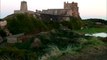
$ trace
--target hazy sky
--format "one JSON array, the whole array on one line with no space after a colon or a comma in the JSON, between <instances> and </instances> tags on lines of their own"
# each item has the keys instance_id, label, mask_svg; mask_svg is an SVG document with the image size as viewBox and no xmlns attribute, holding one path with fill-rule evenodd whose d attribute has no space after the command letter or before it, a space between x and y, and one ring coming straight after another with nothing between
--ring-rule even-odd
<instances>
[{"instance_id":1,"label":"hazy sky","mask_svg":"<svg viewBox=\"0 0 107 60\"><path fill-rule=\"evenodd\" d=\"M35 11L36 9L40 10L45 9L49 9L53 8L51 9L57 8L55 9L62 8L63 8L63 5L64 1L73 2L73 1L78 3L79 7L80 16L83 18L99 18L106 19L107 21L107 7L106 9L107 5L107 0L25 0L26 1L27 1L29 11L30 10ZM22 0L0 0L0 18L2 18L15 12L13 11L15 10L19 10L20 8L20 2L24 0Z\"/></svg>"}]
</instances>

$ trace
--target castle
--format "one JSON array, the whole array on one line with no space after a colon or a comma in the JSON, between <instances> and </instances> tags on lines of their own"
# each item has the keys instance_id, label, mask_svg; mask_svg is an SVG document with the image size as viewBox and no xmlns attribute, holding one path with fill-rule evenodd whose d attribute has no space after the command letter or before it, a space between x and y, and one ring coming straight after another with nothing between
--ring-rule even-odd
<instances>
[{"instance_id":1,"label":"castle","mask_svg":"<svg viewBox=\"0 0 107 60\"><path fill-rule=\"evenodd\" d=\"M29 11L27 6L27 2L25 1L21 1L21 3L20 10L14 10L14 12L15 14L20 13L26 13L33 14L34 12L33 11Z\"/></svg>"},{"instance_id":2,"label":"castle","mask_svg":"<svg viewBox=\"0 0 107 60\"><path fill-rule=\"evenodd\" d=\"M78 9L79 11L78 4L79 3L74 2L70 3L66 2L64 2L64 8L62 9L49 9L40 11L36 10L36 12L30 11L27 9L27 2L26 1L22 1L21 4L20 10L15 10L14 13L26 13L38 15L42 18L45 19L46 18L47 20L47 17L50 19L54 20L65 19L67 20L70 16L78 18L80 18L79 13Z\"/></svg>"}]
</instances>

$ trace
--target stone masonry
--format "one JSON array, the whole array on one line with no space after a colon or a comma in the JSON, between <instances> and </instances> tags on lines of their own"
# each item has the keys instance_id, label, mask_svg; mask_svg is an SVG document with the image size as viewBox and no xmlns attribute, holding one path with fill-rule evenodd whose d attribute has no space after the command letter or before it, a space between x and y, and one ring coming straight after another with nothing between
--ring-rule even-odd
<instances>
[{"instance_id":1,"label":"stone masonry","mask_svg":"<svg viewBox=\"0 0 107 60\"><path fill-rule=\"evenodd\" d=\"M21 4L20 11L28 11L27 6L27 2L26 1L22 1Z\"/></svg>"},{"instance_id":2,"label":"stone masonry","mask_svg":"<svg viewBox=\"0 0 107 60\"><path fill-rule=\"evenodd\" d=\"M20 10L14 10L14 12L15 14L20 13L25 13L34 14L34 12L33 11L29 11L27 6L27 2L25 1L21 1L21 3Z\"/></svg>"},{"instance_id":3,"label":"stone masonry","mask_svg":"<svg viewBox=\"0 0 107 60\"><path fill-rule=\"evenodd\" d=\"M40 13L42 14L46 14L57 15L67 16L71 16L75 17L80 18L78 10L78 3L72 2L73 3L64 2L64 9L52 9L44 10Z\"/></svg>"}]
</instances>

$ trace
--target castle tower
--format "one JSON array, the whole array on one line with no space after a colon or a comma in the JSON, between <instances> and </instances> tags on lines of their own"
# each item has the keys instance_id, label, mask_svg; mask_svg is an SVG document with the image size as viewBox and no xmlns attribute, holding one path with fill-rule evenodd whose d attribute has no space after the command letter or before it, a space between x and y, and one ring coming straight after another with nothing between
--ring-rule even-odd
<instances>
[{"instance_id":1,"label":"castle tower","mask_svg":"<svg viewBox=\"0 0 107 60\"><path fill-rule=\"evenodd\" d=\"M71 3L72 15L79 18L80 18L79 14L79 10L78 3L73 2Z\"/></svg>"},{"instance_id":2,"label":"castle tower","mask_svg":"<svg viewBox=\"0 0 107 60\"><path fill-rule=\"evenodd\" d=\"M74 8L78 9L78 4L74 2L70 3L66 2L64 2L64 9L74 9Z\"/></svg>"},{"instance_id":3,"label":"castle tower","mask_svg":"<svg viewBox=\"0 0 107 60\"><path fill-rule=\"evenodd\" d=\"M74 2L70 3L66 2L64 2L64 9L71 9L69 10L73 12L71 13L70 11L69 15L71 15L75 17L80 18L78 8L78 3Z\"/></svg>"},{"instance_id":4,"label":"castle tower","mask_svg":"<svg viewBox=\"0 0 107 60\"><path fill-rule=\"evenodd\" d=\"M23 12L28 11L27 8L27 2L25 1L23 1L21 2L20 11L25 11Z\"/></svg>"},{"instance_id":5,"label":"castle tower","mask_svg":"<svg viewBox=\"0 0 107 60\"><path fill-rule=\"evenodd\" d=\"M64 2L64 9L72 9L70 8L71 4L67 2Z\"/></svg>"}]
</instances>

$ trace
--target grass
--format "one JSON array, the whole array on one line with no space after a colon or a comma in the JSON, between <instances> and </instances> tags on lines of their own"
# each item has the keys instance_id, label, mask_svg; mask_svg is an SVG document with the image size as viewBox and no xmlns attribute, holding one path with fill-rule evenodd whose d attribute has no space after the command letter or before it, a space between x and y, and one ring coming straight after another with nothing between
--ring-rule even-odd
<instances>
[{"instance_id":1,"label":"grass","mask_svg":"<svg viewBox=\"0 0 107 60\"><path fill-rule=\"evenodd\" d=\"M80 30L76 30L77 32L82 33L89 33L90 34L95 33L106 32L107 34L107 28L106 27L104 28L87 28Z\"/></svg>"}]
</instances>

